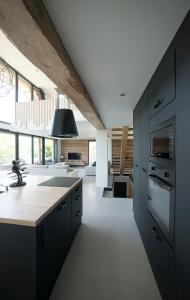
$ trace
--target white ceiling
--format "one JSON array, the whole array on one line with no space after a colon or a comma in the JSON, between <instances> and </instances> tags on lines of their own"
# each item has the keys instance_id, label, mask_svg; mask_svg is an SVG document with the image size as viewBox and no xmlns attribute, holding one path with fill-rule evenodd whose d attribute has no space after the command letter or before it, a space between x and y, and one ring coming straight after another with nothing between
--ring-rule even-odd
<instances>
[{"instance_id":1,"label":"white ceiling","mask_svg":"<svg viewBox=\"0 0 190 300\"><path fill-rule=\"evenodd\" d=\"M113 126L132 125L132 111L145 88L163 55L190 7L190 0L74 0L43 0L46 6L53 22L78 72L88 91L103 122L108 129ZM120 97L121 92L126 92L126 97Z\"/></svg>"}]
</instances>

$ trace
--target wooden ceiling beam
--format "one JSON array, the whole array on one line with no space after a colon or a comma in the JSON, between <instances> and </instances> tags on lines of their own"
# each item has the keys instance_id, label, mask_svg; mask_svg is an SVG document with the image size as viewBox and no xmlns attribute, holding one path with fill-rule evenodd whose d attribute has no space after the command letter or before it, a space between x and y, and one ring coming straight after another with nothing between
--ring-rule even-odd
<instances>
[{"instance_id":1,"label":"wooden ceiling beam","mask_svg":"<svg viewBox=\"0 0 190 300\"><path fill-rule=\"evenodd\" d=\"M61 90L69 97L88 121L97 129L104 129L104 126L101 120L85 87L76 71L68 54L65 49L61 40L54 26L42 1L43 0L0 0L0 27L5 32L8 37L16 46L32 63L49 77L57 86Z\"/></svg>"}]
</instances>

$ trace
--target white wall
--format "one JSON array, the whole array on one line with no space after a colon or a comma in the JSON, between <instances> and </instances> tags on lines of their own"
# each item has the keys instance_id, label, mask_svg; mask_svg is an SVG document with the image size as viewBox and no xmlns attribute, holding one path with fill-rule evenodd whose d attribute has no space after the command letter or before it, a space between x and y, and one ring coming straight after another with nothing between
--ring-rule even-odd
<instances>
[{"instance_id":1,"label":"white wall","mask_svg":"<svg viewBox=\"0 0 190 300\"><path fill-rule=\"evenodd\" d=\"M109 136L108 141L108 161L110 161L111 163L112 159L112 140Z\"/></svg>"},{"instance_id":2,"label":"white wall","mask_svg":"<svg viewBox=\"0 0 190 300\"><path fill-rule=\"evenodd\" d=\"M107 130L97 130L96 137L96 185L100 187L107 187L108 185L108 134Z\"/></svg>"}]
</instances>

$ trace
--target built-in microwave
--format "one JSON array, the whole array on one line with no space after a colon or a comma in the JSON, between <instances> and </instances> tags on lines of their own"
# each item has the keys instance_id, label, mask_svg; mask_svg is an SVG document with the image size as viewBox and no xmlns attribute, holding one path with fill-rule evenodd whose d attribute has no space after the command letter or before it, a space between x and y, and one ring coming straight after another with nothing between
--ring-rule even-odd
<instances>
[{"instance_id":1,"label":"built-in microwave","mask_svg":"<svg viewBox=\"0 0 190 300\"><path fill-rule=\"evenodd\" d=\"M170 167L174 167L175 161L175 118L172 118L158 125L151 129L150 134L150 161L157 163L166 165Z\"/></svg>"}]
</instances>

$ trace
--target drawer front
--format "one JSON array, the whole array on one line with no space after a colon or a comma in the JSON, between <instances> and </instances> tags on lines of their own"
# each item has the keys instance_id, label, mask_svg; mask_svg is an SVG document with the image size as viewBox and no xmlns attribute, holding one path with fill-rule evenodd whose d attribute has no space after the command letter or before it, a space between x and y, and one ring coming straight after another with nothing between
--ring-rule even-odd
<instances>
[{"instance_id":1,"label":"drawer front","mask_svg":"<svg viewBox=\"0 0 190 300\"><path fill-rule=\"evenodd\" d=\"M157 113L164 107L169 103L175 99L176 95L176 90L175 85L176 87L175 78L175 50L173 50L166 55L157 70L154 76L150 85L149 104L149 117L151 117Z\"/></svg>"},{"instance_id":2,"label":"drawer front","mask_svg":"<svg viewBox=\"0 0 190 300\"><path fill-rule=\"evenodd\" d=\"M80 208L81 212L82 215L82 184L78 185L72 193L72 211L79 210Z\"/></svg>"},{"instance_id":3,"label":"drawer front","mask_svg":"<svg viewBox=\"0 0 190 300\"><path fill-rule=\"evenodd\" d=\"M75 210L73 213L72 218L72 235L74 239L74 236L80 225L82 221L82 213L80 209L79 210Z\"/></svg>"},{"instance_id":4,"label":"drawer front","mask_svg":"<svg viewBox=\"0 0 190 300\"><path fill-rule=\"evenodd\" d=\"M81 223L82 219L82 184L81 184L73 191L72 196L72 236L74 237L75 234Z\"/></svg>"},{"instance_id":5,"label":"drawer front","mask_svg":"<svg viewBox=\"0 0 190 300\"><path fill-rule=\"evenodd\" d=\"M152 269L163 299L172 300L176 299L176 286L175 255L165 239L151 215L147 212L146 228L147 226L146 248L148 256Z\"/></svg>"}]
</instances>

